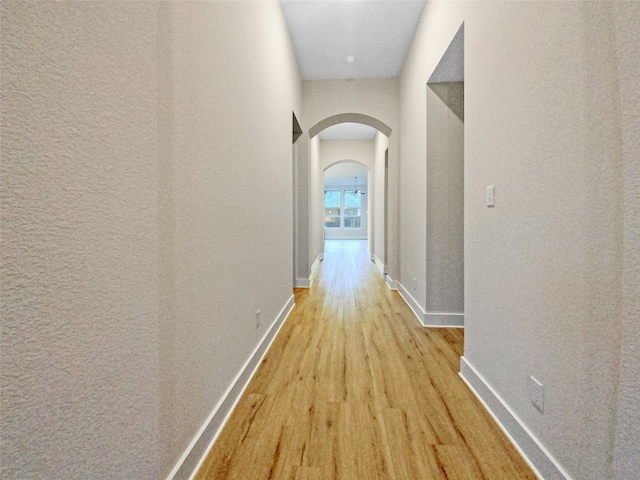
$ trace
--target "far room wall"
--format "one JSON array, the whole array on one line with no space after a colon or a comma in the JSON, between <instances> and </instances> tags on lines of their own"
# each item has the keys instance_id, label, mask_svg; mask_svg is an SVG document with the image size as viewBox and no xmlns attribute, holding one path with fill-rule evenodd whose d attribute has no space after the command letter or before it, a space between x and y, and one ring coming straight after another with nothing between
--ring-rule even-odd
<instances>
[{"instance_id":1,"label":"far room wall","mask_svg":"<svg viewBox=\"0 0 640 480\"><path fill-rule=\"evenodd\" d=\"M325 191L341 191L343 215L343 223L338 227L332 227L325 225L325 239L357 239L364 240L368 238L368 218L369 214L368 201L368 189L366 183L360 182L358 189L364 191L366 195L358 195L354 198L351 192L354 190L353 184L335 185L325 186ZM344 219L345 215L344 210L348 205L346 203L350 198L360 199L360 228L350 228L345 224Z\"/></svg>"},{"instance_id":2,"label":"far room wall","mask_svg":"<svg viewBox=\"0 0 640 480\"><path fill-rule=\"evenodd\" d=\"M319 140L320 171L323 172L332 165L345 160L358 162L366 166L369 172L369 178L374 170L375 150L375 140ZM368 213L374 215L375 207L370 204L369 193L366 187L367 195L362 196L362 209L361 214L363 218L360 229L350 229L342 228L336 229L324 228L326 238L356 238L363 239L368 238ZM323 190L354 190L354 182L349 181L340 186L324 186ZM364 184L371 181L366 176L358 179L359 189ZM324 208L322 208L322 217L317 220L324 226Z\"/></svg>"}]
</instances>

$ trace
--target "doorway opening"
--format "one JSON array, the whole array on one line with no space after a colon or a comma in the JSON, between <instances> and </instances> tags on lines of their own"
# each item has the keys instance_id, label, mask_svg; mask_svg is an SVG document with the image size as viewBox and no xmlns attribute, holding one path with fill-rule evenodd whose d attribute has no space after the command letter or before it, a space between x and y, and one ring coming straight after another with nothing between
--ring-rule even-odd
<instances>
[{"instance_id":1,"label":"doorway opening","mask_svg":"<svg viewBox=\"0 0 640 480\"><path fill-rule=\"evenodd\" d=\"M393 250L387 247L387 212L394 211L385 205L390 202L395 206L396 192L386 193L387 187L390 183L386 178L389 174L385 166L392 129L376 118L361 113L342 113L325 118L309 129L309 218L310 222L309 235L310 270L312 276L324 256L325 240L334 237L366 239L367 254L385 276ZM348 162L360 163L366 166L362 171L343 175L343 181L325 185L325 171L332 173L329 167ZM327 202L325 206L325 191L336 191L340 193L327 193ZM326 222L324 217L334 217ZM360 232L355 231L359 226Z\"/></svg>"},{"instance_id":2,"label":"doorway opening","mask_svg":"<svg viewBox=\"0 0 640 480\"><path fill-rule=\"evenodd\" d=\"M355 161L345 160L333 164L324 169L324 218L325 240L369 240L368 228L369 222L368 193L368 168L365 164Z\"/></svg>"}]
</instances>

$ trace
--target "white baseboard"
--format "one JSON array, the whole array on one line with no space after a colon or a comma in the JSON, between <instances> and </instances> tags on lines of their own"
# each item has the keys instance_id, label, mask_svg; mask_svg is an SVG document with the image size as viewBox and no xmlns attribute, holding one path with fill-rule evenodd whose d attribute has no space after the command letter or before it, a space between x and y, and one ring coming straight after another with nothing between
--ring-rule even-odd
<instances>
[{"instance_id":1,"label":"white baseboard","mask_svg":"<svg viewBox=\"0 0 640 480\"><path fill-rule=\"evenodd\" d=\"M345 240L356 240L363 241L361 240L366 240L369 238L366 236L352 236L354 237L348 236L334 236L336 237L330 236L332 237L326 235L325 240L331 241L338 240L342 241Z\"/></svg>"},{"instance_id":2,"label":"white baseboard","mask_svg":"<svg viewBox=\"0 0 640 480\"><path fill-rule=\"evenodd\" d=\"M295 280L296 284L295 284L294 288L310 288L312 283L312 278L317 269L320 265L323 260L323 254L320 254L316 259L311 266L309 278L296 278Z\"/></svg>"},{"instance_id":3,"label":"white baseboard","mask_svg":"<svg viewBox=\"0 0 640 480\"><path fill-rule=\"evenodd\" d=\"M398 282L394 280L393 280L389 274L386 274L385 279L386 277L386 283L390 290L397 290L398 288Z\"/></svg>"},{"instance_id":4,"label":"white baseboard","mask_svg":"<svg viewBox=\"0 0 640 480\"><path fill-rule=\"evenodd\" d=\"M194 438L167 478L167 480L183 480L192 479L212 446L237 403L271 344L293 308L295 298L293 294L289 299L237 375Z\"/></svg>"},{"instance_id":5,"label":"white baseboard","mask_svg":"<svg viewBox=\"0 0 640 480\"><path fill-rule=\"evenodd\" d=\"M387 274L386 269L386 265L375 255L371 255L371 259L376 265L380 270L382 274L386 275Z\"/></svg>"},{"instance_id":6,"label":"white baseboard","mask_svg":"<svg viewBox=\"0 0 640 480\"><path fill-rule=\"evenodd\" d=\"M408 291L400 282L396 282L398 291L407 304L413 312L420 323L424 325L423 322L424 316L424 312L418 303Z\"/></svg>"},{"instance_id":7,"label":"white baseboard","mask_svg":"<svg viewBox=\"0 0 640 480\"><path fill-rule=\"evenodd\" d=\"M447 313L425 312L423 324L426 326L435 327L460 328L464 328L464 313Z\"/></svg>"},{"instance_id":8,"label":"white baseboard","mask_svg":"<svg viewBox=\"0 0 640 480\"><path fill-rule=\"evenodd\" d=\"M443 328L464 328L464 313L447 313L425 312L419 304L404 286L399 282L397 282L397 289L402 297L411 309L420 322L422 326L426 327Z\"/></svg>"},{"instance_id":9,"label":"white baseboard","mask_svg":"<svg viewBox=\"0 0 640 480\"><path fill-rule=\"evenodd\" d=\"M313 263L311 267L311 277L315 273L320 264L323 260L323 254L320 254Z\"/></svg>"},{"instance_id":10,"label":"white baseboard","mask_svg":"<svg viewBox=\"0 0 640 480\"><path fill-rule=\"evenodd\" d=\"M296 278L296 281L295 288L310 288L311 286L311 280L308 278Z\"/></svg>"},{"instance_id":11,"label":"white baseboard","mask_svg":"<svg viewBox=\"0 0 640 480\"><path fill-rule=\"evenodd\" d=\"M571 478L561 466L504 401L468 361L464 356L461 358L459 375L491 415L540 480L571 480Z\"/></svg>"}]
</instances>

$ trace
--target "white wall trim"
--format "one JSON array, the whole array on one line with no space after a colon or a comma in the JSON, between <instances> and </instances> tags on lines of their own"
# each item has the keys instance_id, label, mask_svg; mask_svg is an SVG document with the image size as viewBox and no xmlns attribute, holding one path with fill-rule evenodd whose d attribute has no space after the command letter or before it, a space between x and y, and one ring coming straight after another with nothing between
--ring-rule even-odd
<instances>
[{"instance_id":1,"label":"white wall trim","mask_svg":"<svg viewBox=\"0 0 640 480\"><path fill-rule=\"evenodd\" d=\"M326 240L367 240L368 238L366 235L362 236L344 236L338 235L334 236L329 235L325 236ZM326 188L330 188L332 187L328 187Z\"/></svg>"},{"instance_id":2,"label":"white wall trim","mask_svg":"<svg viewBox=\"0 0 640 480\"><path fill-rule=\"evenodd\" d=\"M254 374L262 359L268 350L294 306L295 297L292 294L276 318L234 379L231 384L191 442L168 476L166 480L184 480L193 478L199 467L211 448Z\"/></svg>"},{"instance_id":3,"label":"white wall trim","mask_svg":"<svg viewBox=\"0 0 640 480\"><path fill-rule=\"evenodd\" d=\"M425 313L419 304L404 286L400 282L396 282L398 291L407 304L411 309L421 324L425 327L424 321L424 317Z\"/></svg>"},{"instance_id":4,"label":"white wall trim","mask_svg":"<svg viewBox=\"0 0 640 480\"><path fill-rule=\"evenodd\" d=\"M425 312L414 297L409 292L400 282L397 282L399 293L419 320L422 326L436 328L464 328L464 313L447 313Z\"/></svg>"},{"instance_id":5,"label":"white wall trim","mask_svg":"<svg viewBox=\"0 0 640 480\"><path fill-rule=\"evenodd\" d=\"M434 327L461 328L464 328L464 313L447 313L425 312L423 325L427 326Z\"/></svg>"},{"instance_id":6,"label":"white wall trim","mask_svg":"<svg viewBox=\"0 0 640 480\"><path fill-rule=\"evenodd\" d=\"M323 260L323 254L321 253L316 259L313 263L311 267L311 275L309 276L313 276L320 264Z\"/></svg>"},{"instance_id":7,"label":"white wall trim","mask_svg":"<svg viewBox=\"0 0 640 480\"><path fill-rule=\"evenodd\" d=\"M386 283L389 289L392 290L397 290L398 288L398 282L392 279L390 275L388 274L387 273L385 277L386 279Z\"/></svg>"},{"instance_id":8,"label":"white wall trim","mask_svg":"<svg viewBox=\"0 0 640 480\"><path fill-rule=\"evenodd\" d=\"M296 278L296 281L295 288L310 288L312 283L310 279L308 278Z\"/></svg>"},{"instance_id":9,"label":"white wall trim","mask_svg":"<svg viewBox=\"0 0 640 480\"><path fill-rule=\"evenodd\" d=\"M533 434L499 395L486 381L471 364L463 355L460 362L460 371L459 375L490 414L540 480L571 480L571 478L559 463Z\"/></svg>"},{"instance_id":10,"label":"white wall trim","mask_svg":"<svg viewBox=\"0 0 640 480\"><path fill-rule=\"evenodd\" d=\"M376 255L372 254L371 257L371 259L376 265L380 270L382 274L386 274L386 266Z\"/></svg>"}]
</instances>

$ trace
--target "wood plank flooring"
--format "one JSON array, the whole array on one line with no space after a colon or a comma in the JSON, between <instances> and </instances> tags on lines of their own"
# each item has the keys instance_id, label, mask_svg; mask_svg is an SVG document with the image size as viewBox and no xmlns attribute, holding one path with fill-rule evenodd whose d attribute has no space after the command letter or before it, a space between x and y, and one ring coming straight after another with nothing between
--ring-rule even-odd
<instances>
[{"instance_id":1,"label":"wood plank flooring","mask_svg":"<svg viewBox=\"0 0 640 480\"><path fill-rule=\"evenodd\" d=\"M346 479L350 480L367 479L536 479L532 472L457 374L463 347L463 329L424 329L398 294L388 289L379 271L367 257L365 243L360 241L329 241L325 250L325 259L310 289L296 291L296 305L197 474L195 479Z\"/></svg>"}]
</instances>

